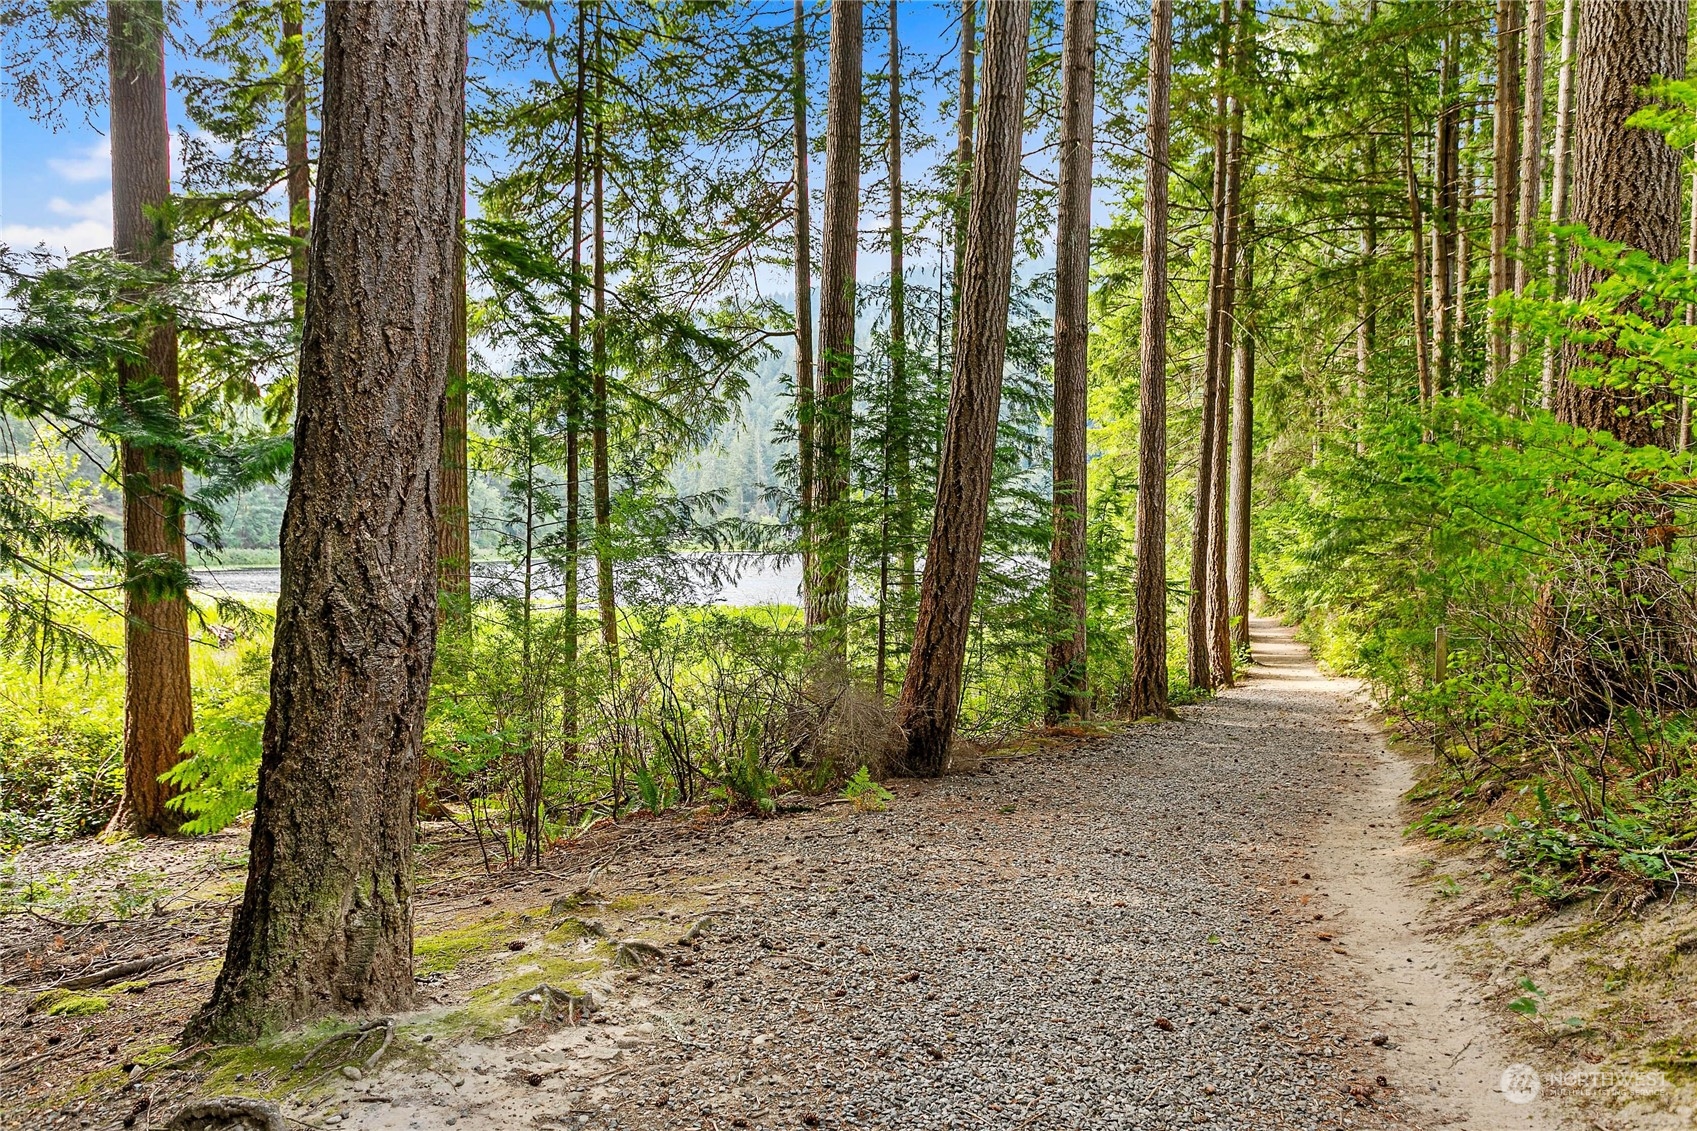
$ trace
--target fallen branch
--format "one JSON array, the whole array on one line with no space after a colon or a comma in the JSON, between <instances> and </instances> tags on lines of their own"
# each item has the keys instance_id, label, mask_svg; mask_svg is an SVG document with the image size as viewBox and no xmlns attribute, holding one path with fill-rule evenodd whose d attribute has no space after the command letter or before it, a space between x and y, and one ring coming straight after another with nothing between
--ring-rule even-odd
<instances>
[{"instance_id":1,"label":"fallen branch","mask_svg":"<svg viewBox=\"0 0 1697 1131\"><path fill-rule=\"evenodd\" d=\"M194 954L176 954L137 959L112 964L94 969L77 976L61 980L49 988L83 989L96 987L121 980L159 968L177 964L193 958Z\"/></svg>"}]
</instances>

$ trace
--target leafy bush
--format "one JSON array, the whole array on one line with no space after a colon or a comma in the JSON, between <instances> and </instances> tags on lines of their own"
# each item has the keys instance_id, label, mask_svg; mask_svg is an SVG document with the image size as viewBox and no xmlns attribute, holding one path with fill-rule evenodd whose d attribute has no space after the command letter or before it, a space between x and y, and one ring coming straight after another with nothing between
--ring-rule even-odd
<instances>
[{"instance_id":1,"label":"leafy bush","mask_svg":"<svg viewBox=\"0 0 1697 1131\"><path fill-rule=\"evenodd\" d=\"M92 712L49 707L35 711L25 710L0 718L0 848L9 848L28 840L64 840L100 831L115 810L123 781L120 723Z\"/></svg>"},{"instance_id":2,"label":"leafy bush","mask_svg":"<svg viewBox=\"0 0 1697 1131\"><path fill-rule=\"evenodd\" d=\"M225 685L209 689L197 711L196 730L183 744L190 756L163 774L161 779L182 791L168 802L169 807L192 817L181 826L184 832L198 835L216 833L249 812L255 804L264 720L269 701L270 649L251 645L243 649L233 675Z\"/></svg>"}]
</instances>

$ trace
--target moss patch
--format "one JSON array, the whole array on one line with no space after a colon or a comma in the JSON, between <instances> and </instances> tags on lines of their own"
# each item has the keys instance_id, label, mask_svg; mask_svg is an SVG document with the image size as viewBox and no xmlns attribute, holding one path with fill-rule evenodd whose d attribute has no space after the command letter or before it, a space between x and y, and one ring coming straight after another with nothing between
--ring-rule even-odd
<instances>
[{"instance_id":1,"label":"moss patch","mask_svg":"<svg viewBox=\"0 0 1697 1131\"><path fill-rule=\"evenodd\" d=\"M293 1067L330 1036L357 1033L358 1026L337 1020L327 1020L308 1027L266 1036L253 1043L222 1046L208 1051L204 1061L209 1070L201 1086L205 1091L256 1095L275 1098L295 1087L323 1074L327 1069L344 1062L347 1050L354 1038L348 1035L319 1052L310 1063L297 1070ZM363 1057L369 1050L363 1046L358 1053Z\"/></svg>"},{"instance_id":2,"label":"moss patch","mask_svg":"<svg viewBox=\"0 0 1697 1131\"><path fill-rule=\"evenodd\" d=\"M481 953L492 953L502 950L515 928L513 919L506 914L487 917L467 927L451 929L414 940L414 974L425 976L449 972L466 959Z\"/></svg>"},{"instance_id":3,"label":"moss patch","mask_svg":"<svg viewBox=\"0 0 1697 1131\"><path fill-rule=\"evenodd\" d=\"M105 996L94 994L82 994L68 989L53 989L39 994L30 1003L27 1011L47 1016L85 1016L100 1013L110 1008L111 1000Z\"/></svg>"}]
</instances>

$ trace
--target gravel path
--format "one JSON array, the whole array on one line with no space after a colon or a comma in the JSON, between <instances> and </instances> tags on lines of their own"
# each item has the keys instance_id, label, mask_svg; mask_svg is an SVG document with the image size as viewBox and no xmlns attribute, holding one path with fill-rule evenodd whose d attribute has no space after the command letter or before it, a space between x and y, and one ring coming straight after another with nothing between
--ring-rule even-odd
<instances>
[{"instance_id":1,"label":"gravel path","mask_svg":"<svg viewBox=\"0 0 1697 1131\"><path fill-rule=\"evenodd\" d=\"M670 916L679 923L706 909L714 920L695 946L647 973L623 975L601 1021L467 1066L479 1075L404 1100L386 1085L393 1107L343 1107L354 1126L475 1128L513 1124L682 1129L834 1127L963 1128L1303 1128L1415 1126L1356 1007L1365 1000L1330 926L1336 900L1303 874L1323 828L1361 792L1369 745L1347 685L1317 678L1303 650L1271 625L1257 625L1260 668L1244 686L1170 724L1141 724L1115 739L1018 758L988 759L983 770L933 783L900 783L888 812L855 814L845 806L775 822L741 822L713 834L633 854L604 874L598 889L640 891L639 877L686 876L699 904Z\"/></svg>"}]
</instances>

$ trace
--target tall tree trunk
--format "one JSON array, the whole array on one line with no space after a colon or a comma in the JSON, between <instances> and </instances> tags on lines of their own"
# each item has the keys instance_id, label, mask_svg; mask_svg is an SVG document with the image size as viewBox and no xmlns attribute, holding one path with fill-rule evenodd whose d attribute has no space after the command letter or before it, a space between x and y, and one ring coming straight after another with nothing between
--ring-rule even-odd
<instances>
[{"instance_id":1,"label":"tall tree trunk","mask_svg":"<svg viewBox=\"0 0 1697 1131\"><path fill-rule=\"evenodd\" d=\"M1454 302L1454 331L1459 360L1472 356L1466 348L1468 321L1468 292L1474 243L1469 226L1474 200L1474 173L1464 156L1460 161L1460 171L1456 241ZM1465 154L1467 136L1474 130L1470 111L1464 111L1461 143ZM1462 375L1458 364L1456 378L1459 383Z\"/></svg>"},{"instance_id":2,"label":"tall tree trunk","mask_svg":"<svg viewBox=\"0 0 1697 1131\"><path fill-rule=\"evenodd\" d=\"M310 227L310 167L309 160L306 81L306 57L300 0L284 0L280 20L283 43L281 53L284 75L284 124L286 167L286 192L289 211L289 231L293 244L290 255L291 298L294 321L298 327L304 318L308 246Z\"/></svg>"},{"instance_id":3,"label":"tall tree trunk","mask_svg":"<svg viewBox=\"0 0 1697 1131\"><path fill-rule=\"evenodd\" d=\"M1357 271L1357 318L1355 338L1356 384L1355 393L1358 435L1355 447L1359 455L1366 452L1365 440L1360 438L1359 429L1367 420L1366 412L1370 390L1371 360L1376 338L1376 311L1372 285L1373 274L1378 252L1378 220L1371 193L1363 193L1365 212L1359 237L1361 258ZM1365 147L1365 180L1369 186L1378 180L1377 149L1374 138L1368 137Z\"/></svg>"},{"instance_id":4,"label":"tall tree trunk","mask_svg":"<svg viewBox=\"0 0 1697 1131\"><path fill-rule=\"evenodd\" d=\"M1127 707L1132 718L1170 716L1167 659L1166 503L1167 458L1166 347L1168 313L1167 272L1170 89L1172 42L1172 0L1152 0L1148 54L1149 85L1145 174L1139 398L1139 468L1135 520L1136 566L1132 668Z\"/></svg>"},{"instance_id":5,"label":"tall tree trunk","mask_svg":"<svg viewBox=\"0 0 1697 1131\"><path fill-rule=\"evenodd\" d=\"M412 1000L411 921L416 782L436 628L440 416L450 361L458 184L441 173L461 161L466 8L463 2L327 4L323 127L292 477L282 531L282 579L247 885L211 1001L190 1027L197 1038L238 1039L328 1011L397 1011Z\"/></svg>"},{"instance_id":6,"label":"tall tree trunk","mask_svg":"<svg viewBox=\"0 0 1697 1131\"><path fill-rule=\"evenodd\" d=\"M193 729L186 600L183 595L157 592L158 587L135 583L151 560L163 558L180 567L185 560L185 539L178 499L184 486L181 465L173 452L125 440L121 444L124 549L132 574L125 596L125 707L123 736L124 788L110 828L140 834L175 833L181 817L165 806L174 793L158 776L182 760L181 743ZM166 112L163 5L156 0L113 0L107 11L114 254L125 262L160 271L170 269L174 257L173 235L157 215L170 201L170 152ZM175 323L167 321L150 329L142 346L147 360L118 363L119 393L126 401L159 400L175 411L179 402L178 345Z\"/></svg>"},{"instance_id":7,"label":"tall tree trunk","mask_svg":"<svg viewBox=\"0 0 1697 1131\"><path fill-rule=\"evenodd\" d=\"M815 571L808 622L821 633L822 654L839 668L846 665L849 544L848 501L854 366L862 98L863 0L832 0L831 34L820 311L820 339L815 460L817 465Z\"/></svg>"},{"instance_id":8,"label":"tall tree trunk","mask_svg":"<svg viewBox=\"0 0 1697 1131\"><path fill-rule=\"evenodd\" d=\"M1697 275L1697 172L1694 172L1691 181L1690 213L1687 228L1687 267ZM1690 396L1681 396L1676 448L1683 452L1690 450L1692 437L1692 417L1693 401ZM1697 304L1688 304L1685 309L1684 317L1686 326L1697 326Z\"/></svg>"},{"instance_id":9,"label":"tall tree trunk","mask_svg":"<svg viewBox=\"0 0 1697 1131\"><path fill-rule=\"evenodd\" d=\"M1030 0L1003 0L987 7L982 87L959 322L948 411L939 463L937 500L925 564L914 642L898 709L898 723L906 738L905 767L912 774L935 777L944 771L959 711L966 646L970 629L994 463L1001 396L1021 160Z\"/></svg>"},{"instance_id":10,"label":"tall tree trunk","mask_svg":"<svg viewBox=\"0 0 1697 1131\"><path fill-rule=\"evenodd\" d=\"M972 181L973 146L976 88L975 72L977 0L963 0L961 10L959 85L957 98L956 147L956 191L954 205L953 273L951 279L954 289L955 307L959 305L966 244L970 189Z\"/></svg>"},{"instance_id":11,"label":"tall tree trunk","mask_svg":"<svg viewBox=\"0 0 1697 1131\"><path fill-rule=\"evenodd\" d=\"M1220 364L1220 299L1225 248L1225 167L1229 158L1230 128L1225 109L1225 62L1230 49L1229 19L1221 14L1213 98L1213 190L1209 197L1213 223L1208 260L1207 344L1201 364L1201 408L1200 431L1196 445L1196 504L1190 530L1190 604L1186 618L1185 649L1186 677L1195 691L1206 691L1213 687L1213 669L1208 641L1208 539L1213 531L1213 445L1219 442L1214 430L1218 425L1218 368Z\"/></svg>"},{"instance_id":12,"label":"tall tree trunk","mask_svg":"<svg viewBox=\"0 0 1697 1131\"><path fill-rule=\"evenodd\" d=\"M1414 166L1411 111L1406 101L1403 107L1403 131L1402 164L1411 224L1413 277L1413 327L1419 397L1422 406L1430 405L1434 395L1432 375L1430 342L1427 335L1424 226L1419 185Z\"/></svg>"},{"instance_id":13,"label":"tall tree trunk","mask_svg":"<svg viewBox=\"0 0 1697 1131\"><path fill-rule=\"evenodd\" d=\"M1514 268L1514 295L1522 296L1529 282L1542 176L1542 135L1546 22L1546 0L1528 0L1525 39L1525 85L1516 243L1518 255ZM1516 324L1511 335L1510 364L1518 363L1524 352L1524 330Z\"/></svg>"},{"instance_id":14,"label":"tall tree trunk","mask_svg":"<svg viewBox=\"0 0 1697 1131\"><path fill-rule=\"evenodd\" d=\"M1493 129L1493 199L1489 296L1493 302L1512 287L1512 273L1508 253L1517 213L1516 202L1519 168L1518 146L1520 135L1520 52L1524 0L1496 0L1497 69ZM1506 367L1509 359L1509 333L1504 318L1493 309L1489 321L1489 380L1494 382Z\"/></svg>"},{"instance_id":15,"label":"tall tree trunk","mask_svg":"<svg viewBox=\"0 0 1697 1131\"><path fill-rule=\"evenodd\" d=\"M469 522L468 433L468 347L465 221L466 181L463 154L456 172L460 203L455 233L455 290L453 312L453 346L450 355L442 421L441 460L442 485L438 514L440 613L445 623L464 623L470 612L471 587L470 580L471 552Z\"/></svg>"},{"instance_id":16,"label":"tall tree trunk","mask_svg":"<svg viewBox=\"0 0 1697 1131\"><path fill-rule=\"evenodd\" d=\"M1226 239L1222 262L1222 295L1218 317L1219 340L1216 351L1214 444L1210 480L1213 496L1210 506L1208 615L1211 659L1216 685L1230 687L1235 681L1230 625L1227 552L1228 532L1227 507L1228 449L1231 426L1233 343L1237 333L1236 293L1243 169L1244 121L1243 97L1248 84L1254 0L1239 0L1237 21L1233 41L1233 88L1230 100L1230 123L1225 204ZM1221 19L1230 18L1230 0L1221 0Z\"/></svg>"},{"instance_id":17,"label":"tall tree trunk","mask_svg":"<svg viewBox=\"0 0 1697 1131\"><path fill-rule=\"evenodd\" d=\"M583 329L584 297L582 291L587 159L588 31L586 2L577 4L575 55L571 285L569 326L572 354L564 417L564 521L563 609L566 619L562 653L565 687L562 705L562 729L567 751L576 751L579 726L577 666L579 655L581 519L581 434L586 371ZM540 858L540 841L526 836L526 851L535 861ZM527 793L527 820L532 820L541 796ZM539 750L531 770L540 790L541 772Z\"/></svg>"},{"instance_id":18,"label":"tall tree trunk","mask_svg":"<svg viewBox=\"0 0 1697 1131\"><path fill-rule=\"evenodd\" d=\"M792 46L793 133L795 146L794 171L796 186L794 232L796 355L795 384L798 448L798 521L803 571L803 605L810 623L815 600L812 595L813 563L812 545L815 478L814 438L815 420L812 281L811 206L807 120L806 32L804 0L795 1Z\"/></svg>"},{"instance_id":19,"label":"tall tree trunk","mask_svg":"<svg viewBox=\"0 0 1697 1131\"><path fill-rule=\"evenodd\" d=\"M1434 184L1432 312L1436 367L1435 384L1440 388L1453 388L1456 345L1452 282L1457 245L1460 116L1459 71L1460 37L1458 29L1452 26L1445 35L1441 68L1441 103L1435 139L1436 173Z\"/></svg>"},{"instance_id":20,"label":"tall tree trunk","mask_svg":"<svg viewBox=\"0 0 1697 1131\"><path fill-rule=\"evenodd\" d=\"M1090 708L1087 668L1086 622L1088 338L1096 0L1075 0L1065 6L1062 57L1062 87L1055 287L1052 524L1050 573L1053 625L1048 660L1048 717L1051 724L1067 716L1086 717Z\"/></svg>"},{"instance_id":21,"label":"tall tree trunk","mask_svg":"<svg viewBox=\"0 0 1697 1131\"><path fill-rule=\"evenodd\" d=\"M1570 141L1577 0L1564 0L1558 80L1558 87L1552 155L1550 222L1552 227L1565 223L1571 159ZM1541 404L1547 410L1552 408L1558 351L1546 340L1541 385ZM1559 281L1561 243L1552 234L1548 252L1548 270L1553 281Z\"/></svg>"},{"instance_id":22,"label":"tall tree trunk","mask_svg":"<svg viewBox=\"0 0 1697 1131\"><path fill-rule=\"evenodd\" d=\"M1589 3L1583 8L1578 56L1573 219L1596 237L1645 252L1664 263L1673 262L1681 250L1681 157L1657 131L1626 127L1625 121L1645 103L1642 92L1654 77L1684 78L1688 7L1684 0L1666 0L1655 4ZM1657 418L1650 412L1672 403L1672 392L1664 387L1642 391L1573 382L1571 372L1582 361L1571 344L1566 351L1566 370L1555 386L1556 417L1570 425L1607 431L1627 444L1675 446L1677 427L1672 412ZM1588 299L1604 272L1579 258L1570 263L1569 294L1575 300Z\"/></svg>"},{"instance_id":23,"label":"tall tree trunk","mask_svg":"<svg viewBox=\"0 0 1697 1131\"><path fill-rule=\"evenodd\" d=\"M1213 523L1213 452L1217 443L1219 383L1217 379L1222 338L1220 326L1226 235L1226 195L1230 137L1227 107L1226 74L1230 45L1228 0L1221 0L1216 66L1213 177L1211 199L1212 224L1209 287L1205 316L1206 342L1202 376L1202 393L1187 616L1187 677L1192 690L1208 690L1214 686L1211 660L1208 592L1211 573L1208 552Z\"/></svg>"},{"instance_id":24,"label":"tall tree trunk","mask_svg":"<svg viewBox=\"0 0 1697 1131\"><path fill-rule=\"evenodd\" d=\"M1356 369L1358 426L1365 422L1370 385L1371 358L1376 338L1376 312L1372 290L1372 275L1378 252L1377 215L1371 191L1363 194L1365 210L1360 238L1362 261L1358 282L1358 320L1356 330ZM1369 186L1376 184L1378 176L1378 155L1376 138L1370 131L1365 140L1365 178ZM1377 15L1376 0L1367 0L1366 23L1371 26ZM1356 449L1358 454L1365 454L1367 444L1358 435Z\"/></svg>"},{"instance_id":25,"label":"tall tree trunk","mask_svg":"<svg viewBox=\"0 0 1697 1131\"><path fill-rule=\"evenodd\" d=\"M897 571L897 587L905 603L914 590L916 558L913 543L913 489L911 459L913 428L906 348L905 243L903 188L903 122L900 43L898 28L898 0L890 0L890 106L889 129L890 237L890 372L891 386L888 410L891 426L886 429L894 437L891 458L899 563Z\"/></svg>"},{"instance_id":26,"label":"tall tree trunk","mask_svg":"<svg viewBox=\"0 0 1697 1131\"><path fill-rule=\"evenodd\" d=\"M605 144L602 7L596 5L594 76L594 133L592 201L593 245L592 287L593 291L592 364L592 481L598 608L602 643L611 679L616 683L621 672L611 519L610 456L608 429L608 387L605 328L606 303Z\"/></svg>"},{"instance_id":27,"label":"tall tree trunk","mask_svg":"<svg viewBox=\"0 0 1697 1131\"><path fill-rule=\"evenodd\" d=\"M1254 239L1254 213L1251 207L1244 216L1242 233L1240 306L1248 309L1245 317L1240 319L1235 352L1230 479L1231 502L1227 557L1233 646L1247 649L1249 645L1248 617L1249 607L1251 508L1250 495L1253 471L1253 392L1255 361L1253 277Z\"/></svg>"}]
</instances>

